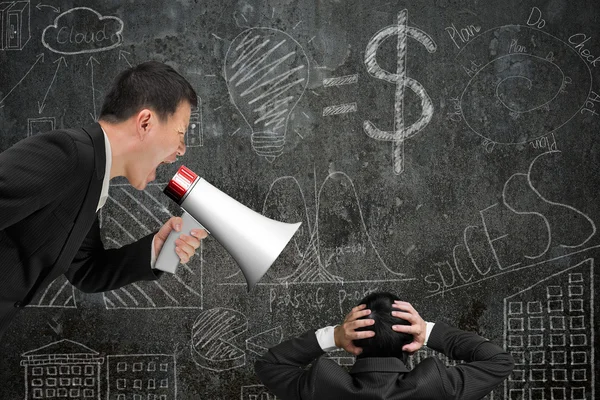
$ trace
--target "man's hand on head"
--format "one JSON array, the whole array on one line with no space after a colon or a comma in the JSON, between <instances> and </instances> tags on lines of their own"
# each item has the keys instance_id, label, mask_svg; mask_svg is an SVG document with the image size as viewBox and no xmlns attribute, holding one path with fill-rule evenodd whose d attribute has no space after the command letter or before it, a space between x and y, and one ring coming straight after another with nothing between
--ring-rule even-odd
<instances>
[{"instance_id":1,"label":"man's hand on head","mask_svg":"<svg viewBox=\"0 0 600 400\"><path fill-rule=\"evenodd\" d=\"M362 352L362 348L358 347L353 344L353 340L369 338L375 336L375 332L371 331L356 331L356 329L374 324L374 319L358 319L368 315L372 312L363 304L361 305L354 307L346 317L342 325L336 326L334 330L334 338L336 346L342 348L351 354L358 355Z\"/></svg>"},{"instance_id":2,"label":"man's hand on head","mask_svg":"<svg viewBox=\"0 0 600 400\"><path fill-rule=\"evenodd\" d=\"M426 323L420 316L410 303L401 301L395 301L392 305L392 307L400 311L392 311L392 316L408 321L411 325L393 325L392 329L397 332L411 334L413 337L414 341L402 347L402 350L410 354L414 353L420 349L424 345L426 338L426 330L427 328Z\"/></svg>"}]
</instances>

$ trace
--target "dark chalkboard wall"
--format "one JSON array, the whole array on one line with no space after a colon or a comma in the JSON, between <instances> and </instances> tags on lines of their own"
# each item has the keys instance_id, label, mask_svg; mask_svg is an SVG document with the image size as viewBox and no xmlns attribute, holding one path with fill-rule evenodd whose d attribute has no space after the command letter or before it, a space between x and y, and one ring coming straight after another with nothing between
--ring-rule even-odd
<instances>
[{"instance_id":1,"label":"dark chalkboard wall","mask_svg":"<svg viewBox=\"0 0 600 400\"><path fill-rule=\"evenodd\" d=\"M201 256L172 276L97 295L82 294L61 277L16 318L0 345L0 398L5 399L69 397L107 399L272 399L253 373L253 361L270 346L306 330L340 322L351 307L370 291L389 290L412 302L427 321L444 321L481 334L512 352L517 364L511 377L488 397L495 399L592 399L598 397L598 307L594 298L600 240L598 191L600 88L595 81L600 67L599 4L594 1L349 1L266 0L262 1L21 1L0 3L0 151L24 138L49 129L79 126L95 121L110 82L124 68L151 59L167 62L187 77L198 92L199 106L192 116L183 163L234 198L274 219L303 223L301 231L252 294L247 294L242 275L224 249L210 237L203 242ZM110 198L101 213L105 246L121 246L150 232L181 211L162 194L162 188L181 163L160 168L156 181L140 193L118 178L111 182ZM328 355L343 365L353 364L348 354L339 351ZM413 361L432 354L423 349Z\"/></svg>"}]
</instances>

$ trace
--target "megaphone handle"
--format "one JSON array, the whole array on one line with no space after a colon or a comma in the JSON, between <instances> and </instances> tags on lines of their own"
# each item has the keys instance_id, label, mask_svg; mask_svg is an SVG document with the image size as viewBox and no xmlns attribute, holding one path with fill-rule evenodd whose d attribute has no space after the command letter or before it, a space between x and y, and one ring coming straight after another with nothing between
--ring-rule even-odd
<instances>
[{"instance_id":1,"label":"megaphone handle","mask_svg":"<svg viewBox=\"0 0 600 400\"><path fill-rule=\"evenodd\" d=\"M174 274L180 261L179 257L175 251L175 241L181 234L185 234L189 235L191 230L196 229L205 229L201 224L194 219L191 215L184 211L181 217L182 217L183 221L181 230L179 232L172 230L164 244L157 258L154 268L157 269Z\"/></svg>"}]
</instances>

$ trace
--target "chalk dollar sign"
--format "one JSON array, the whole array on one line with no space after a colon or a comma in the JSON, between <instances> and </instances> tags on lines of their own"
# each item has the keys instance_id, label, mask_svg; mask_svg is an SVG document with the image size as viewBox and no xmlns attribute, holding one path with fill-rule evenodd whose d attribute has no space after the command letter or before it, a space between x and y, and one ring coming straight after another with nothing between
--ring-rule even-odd
<instances>
[{"instance_id":1,"label":"chalk dollar sign","mask_svg":"<svg viewBox=\"0 0 600 400\"><path fill-rule=\"evenodd\" d=\"M416 28L407 26L407 9L399 12L397 25L390 26L382 29L373 36L366 47L365 62L369 74L378 79L384 80L397 85L395 96L395 118L393 131L383 131L379 129L370 121L364 121L363 127L367 135L373 139L393 142L393 161L395 174L401 174L404 169L404 141L413 136L425 127L431 120L433 113L433 103L421 84L406 75L407 37L409 36L418 41L431 53L436 52L436 44L428 34ZM380 46L385 39L396 34L398 39L397 46L397 72L393 73L383 70L376 61L376 54ZM405 87L410 88L415 94L421 98L422 115L414 124L406 128L403 120Z\"/></svg>"}]
</instances>

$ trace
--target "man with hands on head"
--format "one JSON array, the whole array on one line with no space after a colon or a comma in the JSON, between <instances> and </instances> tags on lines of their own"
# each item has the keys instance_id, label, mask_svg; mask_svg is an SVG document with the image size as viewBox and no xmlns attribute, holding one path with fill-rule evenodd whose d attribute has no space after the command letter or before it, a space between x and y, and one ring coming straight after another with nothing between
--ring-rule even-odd
<instances>
[{"instance_id":1,"label":"man with hands on head","mask_svg":"<svg viewBox=\"0 0 600 400\"><path fill-rule=\"evenodd\" d=\"M307 332L273 347L255 363L256 373L266 387L283 400L367 399L371 400L432 399L480 399L490 392L510 374L514 365L513 359L506 351L474 333L463 331L441 322L433 323L425 322L410 304L389 293L377 292L365 297L346 317L342 325ZM436 357L427 357L411 370L406 367L408 356L420 349L424 345L451 358L467 362L456 366L448 367ZM333 361L321 355L340 348L357 356L355 364L348 372ZM312 362L311 368L304 368Z\"/></svg>"},{"instance_id":2,"label":"man with hands on head","mask_svg":"<svg viewBox=\"0 0 600 400\"><path fill-rule=\"evenodd\" d=\"M104 101L98 122L76 129L61 129L25 138L0 154L0 338L17 312L63 273L73 285L84 292L98 292L112 290L137 281L158 279L161 273L152 267L171 230L181 231L182 218L172 217L159 230L119 249L105 249L101 240L98 212L108 198L109 180L122 175L136 189L143 190L155 177L158 165L174 162L186 152L185 138L192 107L197 106L196 93L190 84L172 68L162 63L149 61L128 69L118 75ZM208 233L201 229L183 233L176 242L176 251L182 263L187 263Z\"/></svg>"}]
</instances>

